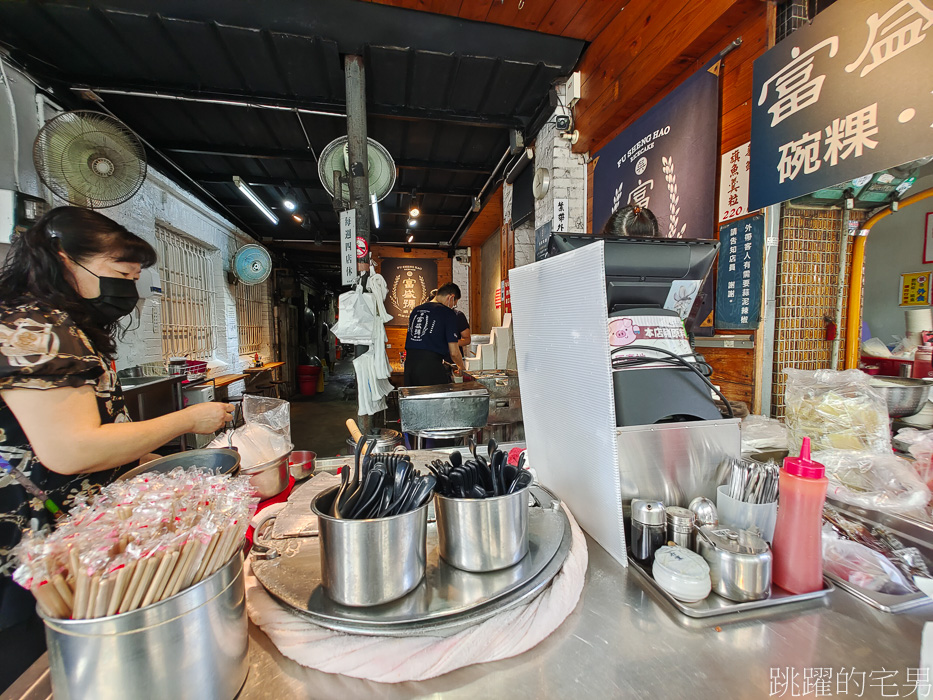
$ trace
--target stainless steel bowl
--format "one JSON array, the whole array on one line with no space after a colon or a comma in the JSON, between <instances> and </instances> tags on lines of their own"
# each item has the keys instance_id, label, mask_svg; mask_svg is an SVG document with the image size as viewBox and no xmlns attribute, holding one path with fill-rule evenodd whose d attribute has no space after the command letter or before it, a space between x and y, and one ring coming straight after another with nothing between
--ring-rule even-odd
<instances>
[{"instance_id":1,"label":"stainless steel bowl","mask_svg":"<svg viewBox=\"0 0 933 700\"><path fill-rule=\"evenodd\" d=\"M281 493L289 485L289 458L292 452L293 445L289 444L288 451L275 459L247 468L242 468L241 473L250 477L250 484L261 500L265 500Z\"/></svg>"},{"instance_id":2,"label":"stainless steel bowl","mask_svg":"<svg viewBox=\"0 0 933 700\"><path fill-rule=\"evenodd\" d=\"M339 604L354 607L374 606L400 598L418 586L424 576L426 564L426 545L428 504L410 512L385 518L361 520L338 519L328 515L339 487L333 487L315 496L311 503L311 511L318 516L321 557L321 574L323 587L328 596Z\"/></svg>"},{"instance_id":3,"label":"stainless steel bowl","mask_svg":"<svg viewBox=\"0 0 933 700\"><path fill-rule=\"evenodd\" d=\"M439 553L443 559L458 569L473 572L487 572L506 568L519 562L528 552L528 527L529 513L527 488L512 494L482 499L468 499L450 498L435 494L435 509L437 520Z\"/></svg>"},{"instance_id":4,"label":"stainless steel bowl","mask_svg":"<svg viewBox=\"0 0 933 700\"><path fill-rule=\"evenodd\" d=\"M71 620L44 617L52 688L56 699L123 700L127 698L170 698L184 700L229 700L239 692L249 669L247 654L249 644L242 561L238 553L215 573L172 597L137 610L102 618Z\"/></svg>"},{"instance_id":5,"label":"stainless steel bowl","mask_svg":"<svg viewBox=\"0 0 933 700\"><path fill-rule=\"evenodd\" d=\"M289 460L289 469L291 476L297 480L301 480L312 476L316 467L316 453L312 451L300 450L296 450L291 453Z\"/></svg>"},{"instance_id":6,"label":"stainless steel bowl","mask_svg":"<svg viewBox=\"0 0 933 700\"><path fill-rule=\"evenodd\" d=\"M895 418L910 416L919 413L928 399L931 388L931 384L921 379L900 378L877 376L871 379L871 386L883 394L886 400L889 416Z\"/></svg>"},{"instance_id":7,"label":"stainless steel bowl","mask_svg":"<svg viewBox=\"0 0 933 700\"><path fill-rule=\"evenodd\" d=\"M186 469L195 469L216 474L238 475L240 467L240 456L238 452L224 448L212 448L206 449L192 450L174 454L151 461L132 469L120 476L118 480L126 480L143 473L152 472L167 473L178 467Z\"/></svg>"}]
</instances>

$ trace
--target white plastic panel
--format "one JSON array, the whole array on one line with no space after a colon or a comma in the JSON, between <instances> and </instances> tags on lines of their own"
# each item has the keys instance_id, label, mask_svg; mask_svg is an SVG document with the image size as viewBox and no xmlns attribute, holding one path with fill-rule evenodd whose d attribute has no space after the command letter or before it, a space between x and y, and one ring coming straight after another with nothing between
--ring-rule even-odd
<instances>
[{"instance_id":1,"label":"white plastic panel","mask_svg":"<svg viewBox=\"0 0 933 700\"><path fill-rule=\"evenodd\" d=\"M559 256L511 270L510 277L514 337L529 460L543 483L565 501L583 528L620 563L627 566L609 346L603 243L599 242Z\"/></svg>"}]
</instances>

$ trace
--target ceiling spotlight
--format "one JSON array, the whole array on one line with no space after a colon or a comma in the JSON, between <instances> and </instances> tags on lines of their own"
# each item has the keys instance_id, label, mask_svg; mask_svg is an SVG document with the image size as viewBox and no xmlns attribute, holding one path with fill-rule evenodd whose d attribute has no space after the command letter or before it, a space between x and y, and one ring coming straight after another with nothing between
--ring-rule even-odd
<instances>
[{"instance_id":1,"label":"ceiling spotlight","mask_svg":"<svg viewBox=\"0 0 933 700\"><path fill-rule=\"evenodd\" d=\"M414 237L413 234L410 234L407 240L408 243L412 243Z\"/></svg>"},{"instance_id":2,"label":"ceiling spotlight","mask_svg":"<svg viewBox=\"0 0 933 700\"><path fill-rule=\"evenodd\" d=\"M304 222L304 217L301 215L296 213L292 215L292 218L296 223L301 224Z\"/></svg>"},{"instance_id":3,"label":"ceiling spotlight","mask_svg":"<svg viewBox=\"0 0 933 700\"><path fill-rule=\"evenodd\" d=\"M410 218L407 222L408 227L412 228L416 226L417 224L417 220L413 218Z\"/></svg>"},{"instance_id":4,"label":"ceiling spotlight","mask_svg":"<svg viewBox=\"0 0 933 700\"><path fill-rule=\"evenodd\" d=\"M237 176L233 176L233 182L242 194L254 204L273 224L277 224L279 220L277 215L268 207L248 185L247 183Z\"/></svg>"},{"instance_id":5,"label":"ceiling spotlight","mask_svg":"<svg viewBox=\"0 0 933 700\"><path fill-rule=\"evenodd\" d=\"M417 191L413 189L411 196L409 214L411 218L417 218L421 212L419 204L419 200L417 196Z\"/></svg>"},{"instance_id":6,"label":"ceiling spotlight","mask_svg":"<svg viewBox=\"0 0 933 700\"><path fill-rule=\"evenodd\" d=\"M285 208L290 211L294 211L297 205L292 199L287 198L282 202Z\"/></svg>"}]
</instances>

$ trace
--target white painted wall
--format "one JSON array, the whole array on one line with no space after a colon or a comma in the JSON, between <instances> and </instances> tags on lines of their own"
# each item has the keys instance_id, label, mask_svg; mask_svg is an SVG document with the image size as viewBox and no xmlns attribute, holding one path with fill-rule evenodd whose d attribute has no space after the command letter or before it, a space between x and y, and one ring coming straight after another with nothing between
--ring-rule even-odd
<instances>
[{"instance_id":1,"label":"white painted wall","mask_svg":"<svg viewBox=\"0 0 933 700\"><path fill-rule=\"evenodd\" d=\"M213 267L215 357L229 365L222 373L237 371L248 365L249 358L239 356L234 288L226 283L224 270L229 268L235 250L242 244L254 241L227 220L211 210L199 200L150 167L146 180L137 195L122 205L100 211L155 245L155 227L158 223L183 234L209 248ZM0 85L0 189L16 189L17 179L20 191L49 198L49 194L38 179L32 160L32 145L40 127L40 110L45 110L45 117L50 118L57 113L51 106L37 103L35 86L21 73L5 63L4 70L9 83ZM134 320L128 324L131 328L118 343L117 367L121 368L162 359L161 330L161 309L148 303L138 323ZM271 358L272 303L267 308L265 342L260 353L263 358ZM10 116L14 113L19 147L18 167L14 167L14 123ZM15 109L11 110L7 85L12 92ZM232 385L230 393L237 393L238 385ZM56 206L64 203L56 199L52 204ZM0 250L0 259L5 256L5 250Z\"/></svg>"},{"instance_id":2,"label":"white painted wall","mask_svg":"<svg viewBox=\"0 0 933 700\"><path fill-rule=\"evenodd\" d=\"M871 230L866 246L865 279L863 317L873 335L888 343L906 333L904 312L907 307L899 307L900 293L900 274L912 272L933 271L933 264L923 264L924 229L926 214L933 212L933 199L927 199L903 209L879 221ZM907 195L933 187L933 174L919 178Z\"/></svg>"}]
</instances>

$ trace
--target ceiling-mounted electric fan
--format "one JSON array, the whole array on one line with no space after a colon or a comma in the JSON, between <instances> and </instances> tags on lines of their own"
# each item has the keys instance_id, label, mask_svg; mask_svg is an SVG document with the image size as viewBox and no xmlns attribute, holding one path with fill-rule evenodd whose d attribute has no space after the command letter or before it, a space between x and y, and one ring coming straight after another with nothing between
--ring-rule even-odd
<instances>
[{"instance_id":1,"label":"ceiling-mounted electric fan","mask_svg":"<svg viewBox=\"0 0 933 700\"><path fill-rule=\"evenodd\" d=\"M39 132L34 143L33 154L36 170L41 180L55 195L71 204L93 208L105 208L122 204L136 194L145 179L147 168L145 151L138 137L120 121L107 115L92 111L68 111L48 121Z\"/></svg>"},{"instance_id":2,"label":"ceiling-mounted electric fan","mask_svg":"<svg viewBox=\"0 0 933 700\"><path fill-rule=\"evenodd\" d=\"M349 181L350 166L347 135L333 140L322 150L318 163L319 176L326 191L334 198L346 202L350 202ZM370 201L382 201L393 189L396 179L396 166L387 149L375 140L368 138L368 157ZM335 187L335 172L339 173L340 182L338 191Z\"/></svg>"},{"instance_id":3,"label":"ceiling-mounted electric fan","mask_svg":"<svg viewBox=\"0 0 933 700\"><path fill-rule=\"evenodd\" d=\"M245 285L255 285L264 282L272 272L272 261L269 252L262 246L255 244L246 244L235 252L233 263L233 272L237 279Z\"/></svg>"}]
</instances>

